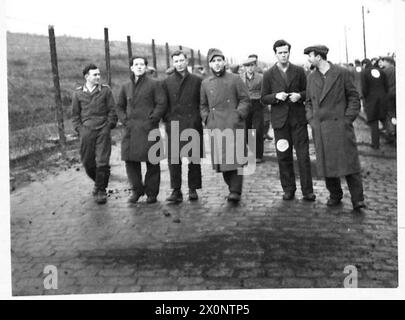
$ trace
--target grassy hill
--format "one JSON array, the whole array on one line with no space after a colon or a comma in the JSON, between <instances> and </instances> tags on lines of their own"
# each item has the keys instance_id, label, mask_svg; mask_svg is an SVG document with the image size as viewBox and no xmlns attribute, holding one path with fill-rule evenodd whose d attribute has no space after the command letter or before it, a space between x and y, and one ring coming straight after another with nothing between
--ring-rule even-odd
<instances>
[{"instance_id":1,"label":"grassy hill","mask_svg":"<svg viewBox=\"0 0 405 320\"><path fill-rule=\"evenodd\" d=\"M9 130L13 131L55 121L53 82L52 78L48 36L13 33L7 32L7 41L8 85L9 113ZM65 118L70 118L71 91L83 82L81 72L84 65L90 62L97 63L102 73L102 81L106 82L104 40L87 39L62 36L56 38L59 72ZM112 81L112 88L115 96L120 84L129 78L127 45L126 41L111 41L110 46ZM159 75L163 76L166 69L165 46L157 44L156 48L157 56L157 64ZM147 56L151 66L152 62L151 44L132 43L133 54L139 54ZM178 46L171 46L170 50L177 50ZM189 52L189 48L184 48L185 52Z\"/></svg>"}]
</instances>

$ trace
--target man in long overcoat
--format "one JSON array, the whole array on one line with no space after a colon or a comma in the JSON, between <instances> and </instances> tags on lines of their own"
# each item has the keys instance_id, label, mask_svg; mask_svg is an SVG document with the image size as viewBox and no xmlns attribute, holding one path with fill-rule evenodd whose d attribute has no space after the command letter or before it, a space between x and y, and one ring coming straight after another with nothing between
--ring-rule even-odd
<instances>
[{"instance_id":1,"label":"man in long overcoat","mask_svg":"<svg viewBox=\"0 0 405 320\"><path fill-rule=\"evenodd\" d=\"M164 119L166 130L168 137L168 159L171 187L173 191L167 201L176 203L182 201L183 197L181 189L182 181L182 156L189 156L188 173L189 200L198 200L197 189L201 189L202 185L201 180L201 167L200 160L203 155L202 149L203 145L203 132L199 106L200 102L200 93L202 78L194 74L189 73L187 67L187 55L182 51L179 50L172 53L171 57L175 71L163 81L163 87L167 97L168 105L168 109ZM197 141L191 141L198 144L197 148L193 150L186 155L181 153L182 149L189 141L180 141L180 135L187 129L195 129L199 136ZM178 126L178 131L172 133L172 129L177 130L174 126ZM192 151L199 153L193 155Z\"/></svg>"},{"instance_id":2,"label":"man in long overcoat","mask_svg":"<svg viewBox=\"0 0 405 320\"><path fill-rule=\"evenodd\" d=\"M396 81L395 62L394 58L390 56L382 57L383 65L383 72L387 75L388 89L388 97L387 101L388 101L387 111L386 128L388 136L388 142L394 142L396 133L395 127L392 122L394 117L396 119Z\"/></svg>"},{"instance_id":3,"label":"man in long overcoat","mask_svg":"<svg viewBox=\"0 0 405 320\"><path fill-rule=\"evenodd\" d=\"M140 197L146 193L147 197L147 203L152 203L156 202L160 184L160 164L151 162L148 156L149 150L156 142L148 140L149 132L159 128L159 122L166 111L167 107L166 97L160 82L150 78L146 74L146 69L148 62L145 57L135 56L131 59L132 63L131 70L133 73L130 78L130 81L123 85L120 90L117 105L117 113L120 120L124 126L124 132L121 147L121 157L124 162L125 160L127 175L132 188L132 194L129 201L135 204ZM141 162L146 162L147 170L145 177L145 183L142 182Z\"/></svg>"},{"instance_id":4,"label":"man in long overcoat","mask_svg":"<svg viewBox=\"0 0 405 320\"><path fill-rule=\"evenodd\" d=\"M345 177L350 191L353 207L356 211L365 207L360 165L353 123L360 110L359 96L349 71L327 61L328 47L321 45L307 47L303 53L309 55L309 61L316 69L308 77L306 97L306 117L311 126L316 152L318 174L325 177L326 186L330 194L327 204L329 206L335 206L339 204L343 196L340 177Z\"/></svg>"},{"instance_id":5,"label":"man in long overcoat","mask_svg":"<svg viewBox=\"0 0 405 320\"><path fill-rule=\"evenodd\" d=\"M218 172L222 172L223 177L229 188L228 201L238 202L241 197L243 180L243 176L238 170L244 165L243 161L238 161L237 151L239 146L242 150L242 156L245 152L245 143L244 138L245 120L248 115L250 106L250 102L248 90L239 76L225 71L225 58L222 52L214 47L208 50L207 58L213 75L202 81L201 90L201 98L200 108L202 120L206 125L207 129L211 129L213 133L211 136L211 157L214 169ZM224 133L226 132L230 133L231 138L224 141L218 132ZM221 139L222 143L218 143Z\"/></svg>"},{"instance_id":6,"label":"man in long overcoat","mask_svg":"<svg viewBox=\"0 0 405 320\"><path fill-rule=\"evenodd\" d=\"M282 187L284 191L283 200L290 200L294 198L296 189L296 185L293 161L293 147L295 148L298 164L303 199L307 201L314 201L316 197L313 192L313 186L309 153L309 142L307 124L304 105L306 86L306 78L304 69L289 62L289 58L291 45L287 42L283 40L279 40L274 43L273 49L278 62L264 74L261 95L261 100L264 105L271 105L271 123L274 129L277 159L278 159L280 179Z\"/></svg>"},{"instance_id":7,"label":"man in long overcoat","mask_svg":"<svg viewBox=\"0 0 405 320\"><path fill-rule=\"evenodd\" d=\"M379 138L379 127L378 125L380 120L384 122L387 115L387 102L388 84L386 76L378 67L374 67L369 59L364 59L362 62L363 70L361 76L361 85L364 101L364 107L367 117L367 121L371 131L371 147L378 150L380 145Z\"/></svg>"}]
</instances>

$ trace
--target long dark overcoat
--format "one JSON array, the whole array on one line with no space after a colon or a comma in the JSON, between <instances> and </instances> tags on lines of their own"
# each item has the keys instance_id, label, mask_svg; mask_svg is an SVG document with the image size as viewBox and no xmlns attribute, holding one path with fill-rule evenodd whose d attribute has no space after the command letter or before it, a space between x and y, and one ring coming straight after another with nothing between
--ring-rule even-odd
<instances>
[{"instance_id":1,"label":"long dark overcoat","mask_svg":"<svg viewBox=\"0 0 405 320\"><path fill-rule=\"evenodd\" d=\"M146 75L142 75L135 84L133 75L128 83L124 84L120 89L117 105L117 115L125 127L121 147L121 158L125 161L149 161L148 156L149 149L157 142L148 140L148 135L151 130L159 128L159 122L167 108L167 101L161 83L156 80L150 78Z\"/></svg>"},{"instance_id":2,"label":"long dark overcoat","mask_svg":"<svg viewBox=\"0 0 405 320\"><path fill-rule=\"evenodd\" d=\"M163 86L168 102L168 108L164 118L165 125L168 138L168 156L171 157L171 145L174 141L175 137L171 131L171 124L177 121L179 128L179 137L184 129L193 129L197 131L199 136L198 144L199 142L199 153L198 158L203 158L203 134L202 121L200 113L200 94L202 78L187 71L184 77L176 71L163 81ZM179 145L178 154L173 154L173 157L178 157L184 145L188 143L187 141L182 141L176 140Z\"/></svg>"},{"instance_id":3,"label":"long dark overcoat","mask_svg":"<svg viewBox=\"0 0 405 320\"><path fill-rule=\"evenodd\" d=\"M364 100L364 107L367 117L367 121L385 120L387 111L387 104L388 84L387 79L385 73L377 68L373 67L366 67L362 72L361 78L362 82L362 89Z\"/></svg>"},{"instance_id":4,"label":"long dark overcoat","mask_svg":"<svg viewBox=\"0 0 405 320\"><path fill-rule=\"evenodd\" d=\"M229 129L233 134L233 139L219 145L213 135L211 135L211 156L213 167L216 171L229 171L236 170L245 164L236 157L236 144L240 141L239 148L245 149L245 142L237 140L236 129L245 130L245 120L248 115L250 107L250 100L248 90L246 86L238 75L226 72L220 77L213 75L203 80L201 87L201 98L200 108L202 120L206 125L207 129L217 129L222 130ZM233 151L233 162L227 161L226 152L226 149Z\"/></svg>"},{"instance_id":5,"label":"long dark overcoat","mask_svg":"<svg viewBox=\"0 0 405 320\"><path fill-rule=\"evenodd\" d=\"M358 115L360 108L359 96L349 71L336 65L332 64L326 75L326 79L323 81L323 76L317 69L308 76L306 99L306 117L312 128L312 132L314 140L317 160L317 171L320 176L329 177L339 177L360 172L360 166L354 129L352 123Z\"/></svg>"}]
</instances>

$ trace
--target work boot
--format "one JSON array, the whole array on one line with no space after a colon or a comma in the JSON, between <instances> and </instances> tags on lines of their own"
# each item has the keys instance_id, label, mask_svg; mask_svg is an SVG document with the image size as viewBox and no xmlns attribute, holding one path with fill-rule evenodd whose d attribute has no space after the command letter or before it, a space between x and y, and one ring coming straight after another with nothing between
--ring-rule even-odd
<instances>
[{"instance_id":1,"label":"work boot","mask_svg":"<svg viewBox=\"0 0 405 320\"><path fill-rule=\"evenodd\" d=\"M341 198L329 198L327 201L327 206L332 207L338 206L341 202Z\"/></svg>"},{"instance_id":2,"label":"work boot","mask_svg":"<svg viewBox=\"0 0 405 320\"><path fill-rule=\"evenodd\" d=\"M357 201L352 203L353 205L353 210L358 211L363 208L366 208L366 206L364 202L365 201Z\"/></svg>"},{"instance_id":3,"label":"work boot","mask_svg":"<svg viewBox=\"0 0 405 320\"><path fill-rule=\"evenodd\" d=\"M155 196L148 196L146 202L148 204L152 204L157 202L157 197Z\"/></svg>"},{"instance_id":4,"label":"work boot","mask_svg":"<svg viewBox=\"0 0 405 320\"><path fill-rule=\"evenodd\" d=\"M284 200L292 200L294 197L295 196L295 192L293 191L285 191L282 198Z\"/></svg>"},{"instance_id":5,"label":"work boot","mask_svg":"<svg viewBox=\"0 0 405 320\"><path fill-rule=\"evenodd\" d=\"M166 200L166 201L174 203L179 203L183 201L183 197L182 193L180 189L174 189L172 193Z\"/></svg>"},{"instance_id":6,"label":"work boot","mask_svg":"<svg viewBox=\"0 0 405 320\"><path fill-rule=\"evenodd\" d=\"M144 195L144 193L142 192L138 192L134 190L133 190L131 195L129 199L128 198L128 202L133 203L137 203L140 197Z\"/></svg>"},{"instance_id":7,"label":"work boot","mask_svg":"<svg viewBox=\"0 0 405 320\"><path fill-rule=\"evenodd\" d=\"M316 197L314 193L307 193L309 194L305 194L303 197L303 200L308 201L315 201L316 199Z\"/></svg>"},{"instance_id":8,"label":"work boot","mask_svg":"<svg viewBox=\"0 0 405 320\"><path fill-rule=\"evenodd\" d=\"M98 190L97 194L95 198L96 203L99 204L105 204L107 201L107 194L105 190Z\"/></svg>"},{"instance_id":9,"label":"work boot","mask_svg":"<svg viewBox=\"0 0 405 320\"><path fill-rule=\"evenodd\" d=\"M198 200L198 194L196 190L197 189L191 189L190 187L189 192L189 199L190 201L194 201Z\"/></svg>"},{"instance_id":10,"label":"work boot","mask_svg":"<svg viewBox=\"0 0 405 320\"><path fill-rule=\"evenodd\" d=\"M241 198L241 195L238 193L234 192L230 192L230 194L228 196L227 200L231 202L239 202Z\"/></svg>"}]
</instances>

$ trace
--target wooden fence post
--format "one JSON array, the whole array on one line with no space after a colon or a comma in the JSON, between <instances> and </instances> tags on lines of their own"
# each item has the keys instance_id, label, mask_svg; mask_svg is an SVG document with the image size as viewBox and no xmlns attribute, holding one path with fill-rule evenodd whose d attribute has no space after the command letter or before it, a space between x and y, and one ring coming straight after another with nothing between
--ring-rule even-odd
<instances>
[{"instance_id":1,"label":"wooden fence post","mask_svg":"<svg viewBox=\"0 0 405 320\"><path fill-rule=\"evenodd\" d=\"M166 59L167 69L170 68L170 52L168 43L166 42L165 46L166 48Z\"/></svg>"},{"instance_id":2,"label":"wooden fence post","mask_svg":"<svg viewBox=\"0 0 405 320\"><path fill-rule=\"evenodd\" d=\"M106 68L107 78L107 82L110 87L111 87L111 77L110 58L110 50L109 43L108 28L104 28L104 34L105 52Z\"/></svg>"},{"instance_id":3,"label":"wooden fence post","mask_svg":"<svg viewBox=\"0 0 405 320\"><path fill-rule=\"evenodd\" d=\"M55 35L53 26L49 25L48 27L51 61L54 87L55 91L55 102L56 112L58 127L59 138L59 142L61 146L62 157L65 158L66 154L65 153L66 140L64 127L63 112L61 95L59 75L58 68L56 46Z\"/></svg>"},{"instance_id":4,"label":"wooden fence post","mask_svg":"<svg viewBox=\"0 0 405 320\"><path fill-rule=\"evenodd\" d=\"M154 77L157 77L157 65L156 52L155 41L156 40L152 39L152 52L153 66L155 69Z\"/></svg>"},{"instance_id":5,"label":"wooden fence post","mask_svg":"<svg viewBox=\"0 0 405 320\"><path fill-rule=\"evenodd\" d=\"M201 54L199 49L198 52L198 64L201 65Z\"/></svg>"},{"instance_id":6,"label":"wooden fence post","mask_svg":"<svg viewBox=\"0 0 405 320\"><path fill-rule=\"evenodd\" d=\"M183 49L182 45L179 45L179 50L183 50Z\"/></svg>"},{"instance_id":7,"label":"wooden fence post","mask_svg":"<svg viewBox=\"0 0 405 320\"><path fill-rule=\"evenodd\" d=\"M132 57L132 47L131 38L128 34L127 38L127 42L128 54L129 67L131 67L132 63L131 59ZM130 70L130 74L132 73Z\"/></svg>"}]
</instances>

